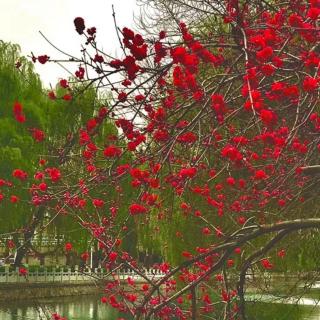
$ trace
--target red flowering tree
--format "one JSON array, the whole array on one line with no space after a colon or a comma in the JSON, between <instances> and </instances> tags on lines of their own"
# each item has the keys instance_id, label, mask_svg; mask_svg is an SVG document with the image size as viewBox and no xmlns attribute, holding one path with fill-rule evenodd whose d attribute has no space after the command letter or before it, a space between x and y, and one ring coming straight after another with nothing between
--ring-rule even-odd
<instances>
[{"instance_id":1,"label":"red flowering tree","mask_svg":"<svg viewBox=\"0 0 320 320\"><path fill-rule=\"evenodd\" d=\"M206 20L189 24L175 20L156 36L141 35L127 28L117 29L123 56L116 59L99 49L96 39L96 27L87 27L83 18L79 17L74 20L76 31L86 42L81 58L69 56L75 76L73 80L100 89L110 88L112 95L109 104L93 112L92 118L86 121L64 150L63 159L70 158L77 171L47 165L41 178L47 187L42 190L39 185L30 189L31 205L43 208L53 219L62 214L70 216L84 228L98 244L104 257L103 264L113 278L105 283L105 296L101 301L137 319L201 319L207 316L220 319L246 318L245 300L246 276L249 269L262 275L267 271L277 271L290 251L286 246L303 237L312 242L312 230L320 227L318 194L320 137L319 90L319 27L320 3L316 0L298 2L258 1L245 2L229 1L204 1L201 10ZM166 275L159 281L144 275L144 264L123 248L132 231L137 235L139 245L144 248L156 248L164 260L155 266ZM145 285L136 284L130 277L125 285L116 279L116 271L121 268L129 268L145 279ZM50 97L65 100L66 107L77 93L69 90L64 96L50 91ZM118 135L105 132L102 125L107 121L114 123L120 131ZM46 55L33 56L34 62L47 63L57 61ZM14 176L24 184L33 183L23 172L15 171ZM18 121L25 115L16 110L15 115ZM81 153L74 153L73 149L80 146Z\"/></svg>"}]
</instances>

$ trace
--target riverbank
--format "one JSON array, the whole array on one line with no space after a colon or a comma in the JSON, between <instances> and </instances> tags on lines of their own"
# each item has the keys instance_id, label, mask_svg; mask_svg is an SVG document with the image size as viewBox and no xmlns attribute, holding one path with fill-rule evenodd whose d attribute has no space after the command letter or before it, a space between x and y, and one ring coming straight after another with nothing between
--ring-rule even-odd
<instances>
[{"instance_id":1,"label":"riverbank","mask_svg":"<svg viewBox=\"0 0 320 320\"><path fill-rule=\"evenodd\" d=\"M94 295L101 293L101 288L97 287L94 283L18 283L6 284L2 283L0 287L0 302L10 301L33 300L44 298L66 297L69 296Z\"/></svg>"}]
</instances>

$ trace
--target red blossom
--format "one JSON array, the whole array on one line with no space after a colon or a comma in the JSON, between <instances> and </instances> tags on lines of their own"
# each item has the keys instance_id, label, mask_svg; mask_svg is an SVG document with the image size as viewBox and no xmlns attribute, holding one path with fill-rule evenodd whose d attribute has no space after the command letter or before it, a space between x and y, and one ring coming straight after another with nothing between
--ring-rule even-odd
<instances>
[{"instance_id":1,"label":"red blossom","mask_svg":"<svg viewBox=\"0 0 320 320\"><path fill-rule=\"evenodd\" d=\"M80 257L82 257L80 258L84 261L87 261L88 260L90 255L89 254L88 252L83 252Z\"/></svg>"},{"instance_id":2,"label":"red blossom","mask_svg":"<svg viewBox=\"0 0 320 320\"><path fill-rule=\"evenodd\" d=\"M78 79L82 80L84 77L85 73L85 69L83 67L79 67L77 71L76 70L75 75Z\"/></svg>"},{"instance_id":3,"label":"red blossom","mask_svg":"<svg viewBox=\"0 0 320 320\"><path fill-rule=\"evenodd\" d=\"M103 153L106 158L111 158L120 157L122 153L121 149L118 147L114 145L111 145L105 148Z\"/></svg>"},{"instance_id":4,"label":"red blossom","mask_svg":"<svg viewBox=\"0 0 320 320\"><path fill-rule=\"evenodd\" d=\"M182 134L177 137L177 141L181 143L194 143L196 142L198 138L197 135L192 132L186 132Z\"/></svg>"},{"instance_id":5,"label":"red blossom","mask_svg":"<svg viewBox=\"0 0 320 320\"><path fill-rule=\"evenodd\" d=\"M234 186L236 183L235 179L232 177L228 177L226 180L227 184L232 185L230 186Z\"/></svg>"},{"instance_id":6,"label":"red blossom","mask_svg":"<svg viewBox=\"0 0 320 320\"><path fill-rule=\"evenodd\" d=\"M110 251L109 257L109 261L114 262L115 262L118 256L118 253L113 251L111 253Z\"/></svg>"},{"instance_id":7,"label":"red blossom","mask_svg":"<svg viewBox=\"0 0 320 320\"><path fill-rule=\"evenodd\" d=\"M26 268L22 267L20 267L19 270L19 275L22 276L27 276L28 272L28 270Z\"/></svg>"},{"instance_id":8,"label":"red blossom","mask_svg":"<svg viewBox=\"0 0 320 320\"><path fill-rule=\"evenodd\" d=\"M100 301L102 302L100 303L106 304L108 302L108 298L106 296L102 296L104 297L101 297Z\"/></svg>"},{"instance_id":9,"label":"red blossom","mask_svg":"<svg viewBox=\"0 0 320 320\"><path fill-rule=\"evenodd\" d=\"M48 94L49 99L54 100L56 99L56 95L55 95L54 91L49 91Z\"/></svg>"},{"instance_id":10,"label":"red blossom","mask_svg":"<svg viewBox=\"0 0 320 320\"><path fill-rule=\"evenodd\" d=\"M312 77L307 76L303 81L303 89L308 92L312 92L316 90L318 87L318 80Z\"/></svg>"},{"instance_id":11,"label":"red blossom","mask_svg":"<svg viewBox=\"0 0 320 320\"><path fill-rule=\"evenodd\" d=\"M272 110L262 109L260 112L260 117L262 121L266 126L270 126L274 124L277 120L277 116Z\"/></svg>"},{"instance_id":12,"label":"red blossom","mask_svg":"<svg viewBox=\"0 0 320 320\"><path fill-rule=\"evenodd\" d=\"M257 180L263 180L268 178L267 173L266 175L265 171L261 170L257 170L256 169L254 178Z\"/></svg>"},{"instance_id":13,"label":"red blossom","mask_svg":"<svg viewBox=\"0 0 320 320\"><path fill-rule=\"evenodd\" d=\"M124 92L120 92L118 96L118 100L121 102L125 102L127 99L127 94Z\"/></svg>"},{"instance_id":14,"label":"red blossom","mask_svg":"<svg viewBox=\"0 0 320 320\"><path fill-rule=\"evenodd\" d=\"M124 38L126 38L132 40L134 39L134 32L130 29L126 27L122 29L122 31Z\"/></svg>"},{"instance_id":15,"label":"red blossom","mask_svg":"<svg viewBox=\"0 0 320 320\"><path fill-rule=\"evenodd\" d=\"M227 265L229 268L234 266L234 260L232 259L228 259L227 261Z\"/></svg>"},{"instance_id":16,"label":"red blossom","mask_svg":"<svg viewBox=\"0 0 320 320\"><path fill-rule=\"evenodd\" d=\"M104 60L103 56L99 55L100 54L96 54L93 60L95 62L99 63L103 63L104 61Z\"/></svg>"},{"instance_id":17,"label":"red blossom","mask_svg":"<svg viewBox=\"0 0 320 320\"><path fill-rule=\"evenodd\" d=\"M143 214L147 212L147 208L139 204L135 203L134 203L130 205L129 210L130 214L133 215Z\"/></svg>"},{"instance_id":18,"label":"red blossom","mask_svg":"<svg viewBox=\"0 0 320 320\"><path fill-rule=\"evenodd\" d=\"M15 117L16 121L21 122L19 123L24 123L26 120L26 118L24 114L16 114Z\"/></svg>"},{"instance_id":19,"label":"red blossom","mask_svg":"<svg viewBox=\"0 0 320 320\"><path fill-rule=\"evenodd\" d=\"M100 208L104 206L104 201L101 199L94 199L93 198L92 203L96 208Z\"/></svg>"},{"instance_id":20,"label":"red blossom","mask_svg":"<svg viewBox=\"0 0 320 320\"><path fill-rule=\"evenodd\" d=\"M43 131L36 128L32 128L34 129L31 129L33 139L37 142L42 142L45 138L45 133Z\"/></svg>"},{"instance_id":21,"label":"red blossom","mask_svg":"<svg viewBox=\"0 0 320 320\"><path fill-rule=\"evenodd\" d=\"M15 195L11 195L10 199L11 203L16 203L20 200L19 197L18 197Z\"/></svg>"},{"instance_id":22,"label":"red blossom","mask_svg":"<svg viewBox=\"0 0 320 320\"><path fill-rule=\"evenodd\" d=\"M21 103L17 102L15 102L13 108L13 112L16 114L22 113L23 109L23 107Z\"/></svg>"},{"instance_id":23,"label":"red blossom","mask_svg":"<svg viewBox=\"0 0 320 320\"><path fill-rule=\"evenodd\" d=\"M311 7L308 11L307 15L310 19L315 20L317 20L320 15L320 8L315 7Z\"/></svg>"},{"instance_id":24,"label":"red blossom","mask_svg":"<svg viewBox=\"0 0 320 320\"><path fill-rule=\"evenodd\" d=\"M61 173L59 169L55 168L47 168L46 171L49 175L52 181L53 182L57 182L61 177Z\"/></svg>"},{"instance_id":25,"label":"red blossom","mask_svg":"<svg viewBox=\"0 0 320 320\"><path fill-rule=\"evenodd\" d=\"M164 142L168 140L169 138L169 134L167 130L163 130L159 129L160 130L155 131L153 137L154 135L154 139L159 142Z\"/></svg>"},{"instance_id":26,"label":"red blossom","mask_svg":"<svg viewBox=\"0 0 320 320\"><path fill-rule=\"evenodd\" d=\"M63 100L67 101L71 101L72 99L72 95L68 94L65 94L64 96L63 94L63 98L62 96Z\"/></svg>"},{"instance_id":27,"label":"red blossom","mask_svg":"<svg viewBox=\"0 0 320 320\"><path fill-rule=\"evenodd\" d=\"M50 57L46 55L40 55L42 56L38 56L38 58L37 58L39 62L39 63L44 64L49 61Z\"/></svg>"},{"instance_id":28,"label":"red blossom","mask_svg":"<svg viewBox=\"0 0 320 320\"><path fill-rule=\"evenodd\" d=\"M267 258L263 259L262 258L261 263L263 267L263 268L268 269L272 269L274 267L273 264L268 260L270 259L265 259Z\"/></svg>"},{"instance_id":29,"label":"red blossom","mask_svg":"<svg viewBox=\"0 0 320 320\"><path fill-rule=\"evenodd\" d=\"M68 252L72 250L72 244L69 242L68 241L65 245L65 251Z\"/></svg>"},{"instance_id":30,"label":"red blossom","mask_svg":"<svg viewBox=\"0 0 320 320\"><path fill-rule=\"evenodd\" d=\"M12 176L20 180L25 180L27 177L27 173L20 169L15 169L12 174Z\"/></svg>"},{"instance_id":31,"label":"red blossom","mask_svg":"<svg viewBox=\"0 0 320 320\"><path fill-rule=\"evenodd\" d=\"M25 122L26 120L26 118L24 114L23 113L23 107L21 103L17 102L15 102L13 107L13 111L16 121L20 122L21 123Z\"/></svg>"},{"instance_id":32,"label":"red blossom","mask_svg":"<svg viewBox=\"0 0 320 320\"><path fill-rule=\"evenodd\" d=\"M192 178L196 175L197 171L198 170L194 167L189 167L191 168L184 168L180 170L179 175L182 178Z\"/></svg>"},{"instance_id":33,"label":"red blossom","mask_svg":"<svg viewBox=\"0 0 320 320\"><path fill-rule=\"evenodd\" d=\"M61 79L59 82L60 86L63 88L68 88L69 87L68 82L66 79Z\"/></svg>"},{"instance_id":34,"label":"red blossom","mask_svg":"<svg viewBox=\"0 0 320 320\"><path fill-rule=\"evenodd\" d=\"M260 51L259 51L256 53L257 59L264 62L269 60L271 59L273 55L273 51L272 47L269 46L264 48Z\"/></svg>"},{"instance_id":35,"label":"red blossom","mask_svg":"<svg viewBox=\"0 0 320 320\"><path fill-rule=\"evenodd\" d=\"M15 248L15 244L13 240L8 240L7 242L7 246L10 250L11 249Z\"/></svg>"},{"instance_id":36,"label":"red blossom","mask_svg":"<svg viewBox=\"0 0 320 320\"><path fill-rule=\"evenodd\" d=\"M238 150L236 147L230 145L226 145L221 151L221 155L224 157L226 157L233 161L235 161L242 160L243 156L242 155Z\"/></svg>"},{"instance_id":37,"label":"red blossom","mask_svg":"<svg viewBox=\"0 0 320 320\"><path fill-rule=\"evenodd\" d=\"M76 28L76 31L81 35L85 29L85 23L83 18L79 17L78 17L74 19L74 24Z\"/></svg>"},{"instance_id":38,"label":"red blossom","mask_svg":"<svg viewBox=\"0 0 320 320\"><path fill-rule=\"evenodd\" d=\"M286 256L286 252L285 249L282 249L277 252L278 257L283 258Z\"/></svg>"}]
</instances>

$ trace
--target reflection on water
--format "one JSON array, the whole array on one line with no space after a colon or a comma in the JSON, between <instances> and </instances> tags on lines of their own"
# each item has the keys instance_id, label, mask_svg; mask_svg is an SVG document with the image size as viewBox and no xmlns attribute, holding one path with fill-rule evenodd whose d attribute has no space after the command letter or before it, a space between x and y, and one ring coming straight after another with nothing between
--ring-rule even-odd
<instances>
[{"instance_id":1,"label":"reflection on water","mask_svg":"<svg viewBox=\"0 0 320 320\"><path fill-rule=\"evenodd\" d=\"M272 303L257 302L255 303L250 303L247 308L249 320L320 320L320 308L317 306L307 306L295 305Z\"/></svg>"},{"instance_id":2,"label":"reflection on water","mask_svg":"<svg viewBox=\"0 0 320 320\"><path fill-rule=\"evenodd\" d=\"M47 316L55 312L65 317L69 320L113 320L117 319L118 313L114 310L106 305L101 303L99 296L75 296L71 297L64 297L42 300L36 302L32 301L28 301L11 303L0 303L0 320L15 320L30 319L34 320L51 319Z\"/></svg>"},{"instance_id":3,"label":"reflection on water","mask_svg":"<svg viewBox=\"0 0 320 320\"><path fill-rule=\"evenodd\" d=\"M23 301L7 303L0 303L0 320L35 320L52 319L47 315L56 312L70 320L114 320L124 316L119 316L116 311L106 305L101 303L99 296L75 296L71 297L62 297L50 299L45 299L36 302L32 301ZM272 301L270 296L266 295L257 302L249 302L247 307L248 315L248 319L253 320L320 320L320 307L317 305L313 306L309 305L293 305L288 303L288 301L284 303ZM256 295L254 298L258 298Z\"/></svg>"},{"instance_id":4,"label":"reflection on water","mask_svg":"<svg viewBox=\"0 0 320 320\"><path fill-rule=\"evenodd\" d=\"M268 294L248 294L246 297L246 301L253 301L249 305L249 312L251 315L250 319L256 319L263 320L267 319L286 320L320 320L320 294L319 290L313 290L309 291L309 296L305 297L301 296L291 297L284 297Z\"/></svg>"}]
</instances>

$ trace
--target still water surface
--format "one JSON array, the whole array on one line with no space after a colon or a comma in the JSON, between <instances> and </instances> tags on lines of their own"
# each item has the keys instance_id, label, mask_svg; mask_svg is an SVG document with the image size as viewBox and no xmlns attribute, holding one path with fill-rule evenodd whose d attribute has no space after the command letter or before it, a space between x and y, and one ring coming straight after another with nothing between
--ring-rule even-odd
<instances>
[{"instance_id":1,"label":"still water surface","mask_svg":"<svg viewBox=\"0 0 320 320\"><path fill-rule=\"evenodd\" d=\"M45 314L56 312L70 320L116 320L119 316L114 310L101 303L99 296L75 296L72 297L48 299L35 302L33 301L27 301L16 303L12 303L0 304L0 320L38 320L46 319ZM266 302L251 303L248 307L249 317L250 320L320 320L320 306L291 305L286 303L272 303Z\"/></svg>"},{"instance_id":2,"label":"still water surface","mask_svg":"<svg viewBox=\"0 0 320 320\"><path fill-rule=\"evenodd\" d=\"M115 310L100 302L100 296L91 296L81 296L63 297L33 301L32 300L28 301L2 304L0 304L0 320L36 320L49 319L47 315L56 312L60 315L65 317L69 320L115 320L118 318L118 314Z\"/></svg>"}]
</instances>

